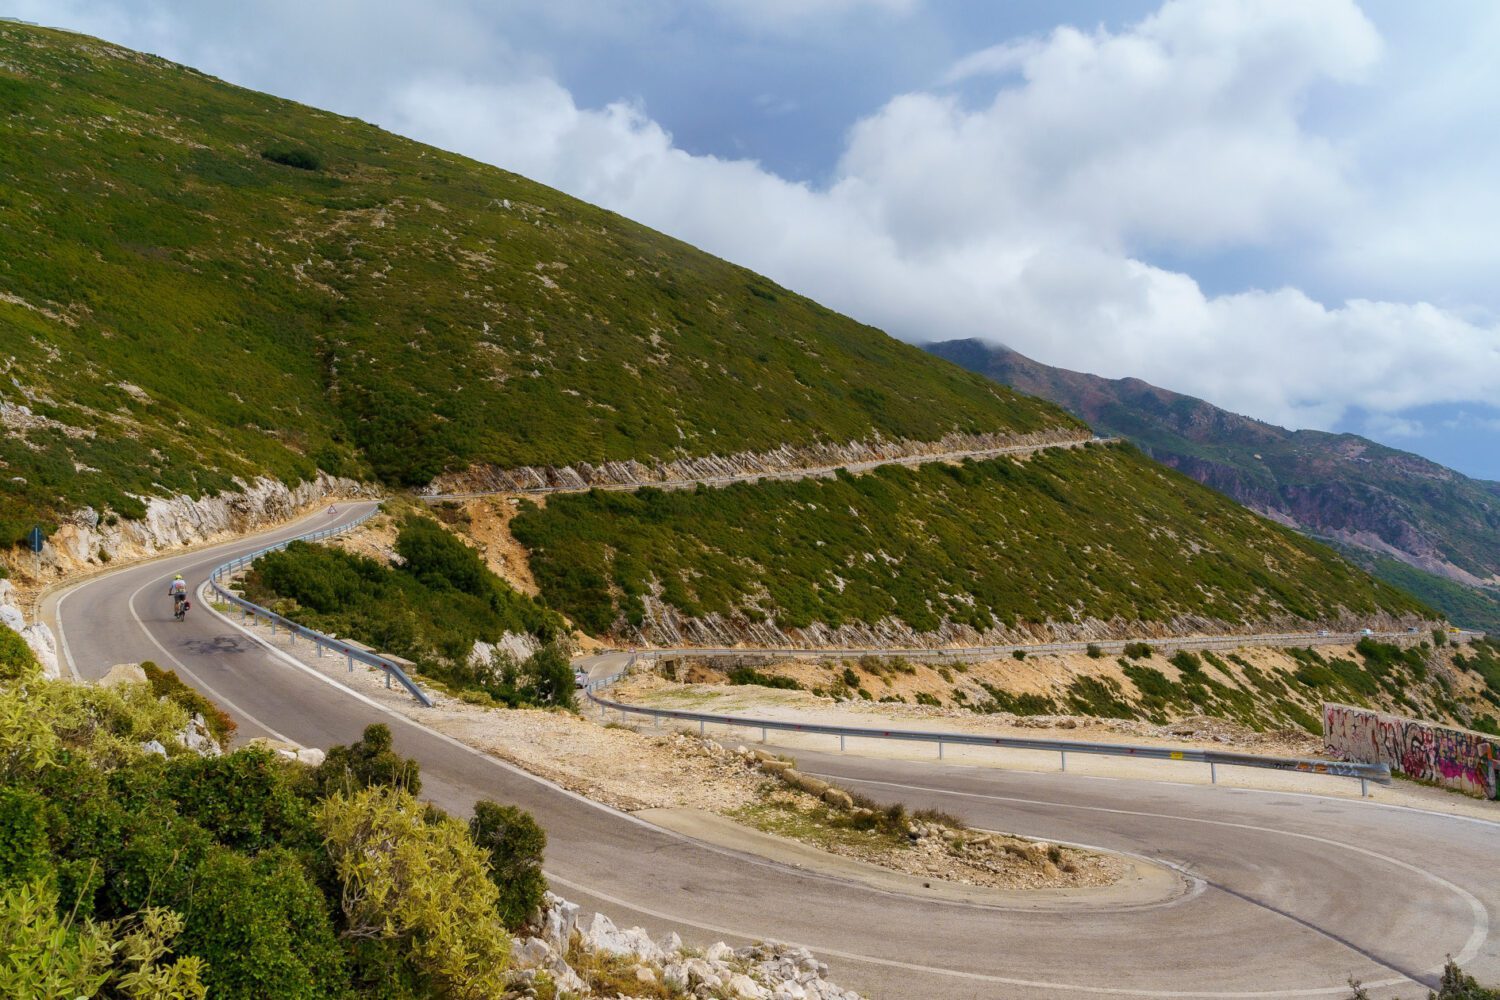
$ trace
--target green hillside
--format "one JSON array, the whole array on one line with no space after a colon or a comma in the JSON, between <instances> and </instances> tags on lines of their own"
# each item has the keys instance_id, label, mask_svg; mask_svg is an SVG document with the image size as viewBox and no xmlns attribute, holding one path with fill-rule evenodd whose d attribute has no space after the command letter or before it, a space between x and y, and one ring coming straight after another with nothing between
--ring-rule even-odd
<instances>
[{"instance_id":1,"label":"green hillside","mask_svg":"<svg viewBox=\"0 0 1500 1000\"><path fill-rule=\"evenodd\" d=\"M1049 451L1028 460L999 459L960 465L887 466L867 475L688 491L595 492L551 497L544 508L524 508L511 529L532 554L532 567L546 600L592 631L626 633L643 622L648 593L689 618L720 614L742 624L770 620L783 628L899 620L920 633L951 623L984 629L1090 618L1166 623L1189 615L1233 625L1295 619L1320 622L1342 614L1425 614L1419 602L1345 564L1332 551L1152 462L1129 445L1093 446Z\"/></svg>"},{"instance_id":2,"label":"green hillside","mask_svg":"<svg viewBox=\"0 0 1500 1000\"><path fill-rule=\"evenodd\" d=\"M812 442L1078 426L1060 410L958 369L694 248L513 174L392 135L374 126L225 84L193 70L79 35L0 22L0 357L6 376L0 390L0 544L83 503L129 517L142 509L137 496L216 491L261 472L294 482L321 470L410 486L476 462L505 466L712 454Z\"/></svg>"}]
</instances>

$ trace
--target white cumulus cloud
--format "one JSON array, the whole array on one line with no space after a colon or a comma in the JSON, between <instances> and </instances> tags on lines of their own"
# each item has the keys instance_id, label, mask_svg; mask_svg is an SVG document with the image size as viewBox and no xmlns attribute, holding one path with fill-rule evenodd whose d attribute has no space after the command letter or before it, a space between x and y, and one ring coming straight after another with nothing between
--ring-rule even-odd
<instances>
[{"instance_id":1,"label":"white cumulus cloud","mask_svg":"<svg viewBox=\"0 0 1500 1000\"><path fill-rule=\"evenodd\" d=\"M1270 247L1317 237L1363 200L1350 152L1305 128L1299 115L1309 87L1360 81L1377 67L1382 42L1352 2L1172 1L1142 22L1117 32L1067 29L965 58L948 77L966 85L992 80L989 96L975 103L949 87L901 95L853 126L834 180L822 189L784 180L750 161L688 155L641 108L627 103L580 109L566 90L546 78L497 87L431 79L408 85L391 98L389 125L513 169L670 232L913 341L972 336L1005 342L1046 361L1114 376L1139 375L1270 420L1329 427L1351 407L1382 414L1434 402L1493 398L1500 389L1500 332L1425 303L1357 300L1324 305L1293 287L1209 295L1189 275L1149 263L1154 251L1187 253L1207 247Z\"/></svg>"}]
</instances>

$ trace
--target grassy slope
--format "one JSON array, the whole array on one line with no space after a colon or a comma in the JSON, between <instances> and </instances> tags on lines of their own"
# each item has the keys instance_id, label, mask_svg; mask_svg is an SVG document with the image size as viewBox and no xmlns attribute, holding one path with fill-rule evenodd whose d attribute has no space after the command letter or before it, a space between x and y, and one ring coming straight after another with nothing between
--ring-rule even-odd
<instances>
[{"instance_id":1,"label":"grassy slope","mask_svg":"<svg viewBox=\"0 0 1500 1000\"><path fill-rule=\"evenodd\" d=\"M394 136L370 125L230 86L186 68L77 35L0 23L0 362L6 373L0 399L57 422L0 440L0 542L83 502L129 515L141 509L127 494L215 490L262 471L293 481L319 469L411 485L473 462L518 465L706 454L880 434L932 440L949 430L1002 431L1075 424L1059 410L960 370L691 247L518 176ZM313 151L323 168L303 170L261 156L281 146Z\"/></svg>"},{"instance_id":2,"label":"grassy slope","mask_svg":"<svg viewBox=\"0 0 1500 1000\"><path fill-rule=\"evenodd\" d=\"M1189 614L1235 623L1328 618L1341 607L1357 614L1418 612L1418 602L1354 569L1323 546L1259 517L1177 473L1156 465L1127 445L1044 453L1030 461L998 460L954 466L887 467L871 475L681 492L595 493L550 497L545 509L523 509L511 529L532 551L532 566L547 601L595 632L641 621L643 596L659 584L662 600L689 616L711 614L772 617L783 627L899 619L918 631L931 631L946 620L976 627L1093 618L1165 622Z\"/></svg>"}]
</instances>

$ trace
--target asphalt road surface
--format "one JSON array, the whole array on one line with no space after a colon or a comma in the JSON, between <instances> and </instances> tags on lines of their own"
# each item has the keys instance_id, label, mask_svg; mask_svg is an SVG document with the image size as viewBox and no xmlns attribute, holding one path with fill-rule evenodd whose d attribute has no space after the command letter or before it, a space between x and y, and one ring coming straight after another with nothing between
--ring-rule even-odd
<instances>
[{"instance_id":1,"label":"asphalt road surface","mask_svg":"<svg viewBox=\"0 0 1500 1000\"><path fill-rule=\"evenodd\" d=\"M390 724L398 751L421 761L424 792L445 809L464 815L479 798L515 803L533 812L549 834L547 870L557 891L622 923L677 930L690 942L771 938L806 944L832 965L831 978L877 998L1248 997L1343 997L1350 975L1374 985L1373 996L1421 997L1448 954L1485 980L1500 981L1500 952L1490 924L1500 909L1500 825L1361 802L1275 793L797 753L801 766L885 799L943 808L978 826L1131 852L1179 866L1192 888L1170 902L1146 906L1055 911L948 903L883 892L687 840L575 796L394 714L273 653L199 606L181 624L172 620L166 584L179 571L195 591L214 565L275 540L355 518L370 505L349 504L259 536L112 572L51 596L44 607L78 676L98 679L114 663L153 659L215 699L238 719L242 738L265 735L320 747L353 741L370 721Z\"/></svg>"}]
</instances>

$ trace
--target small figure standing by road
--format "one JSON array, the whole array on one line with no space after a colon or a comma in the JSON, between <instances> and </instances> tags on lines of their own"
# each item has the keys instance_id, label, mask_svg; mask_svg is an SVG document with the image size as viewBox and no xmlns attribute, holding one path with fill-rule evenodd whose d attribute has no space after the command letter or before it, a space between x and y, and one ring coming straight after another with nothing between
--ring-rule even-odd
<instances>
[{"instance_id":1,"label":"small figure standing by road","mask_svg":"<svg viewBox=\"0 0 1500 1000\"><path fill-rule=\"evenodd\" d=\"M187 604L187 586L181 574L176 574L169 587L169 595L173 598L174 618L180 621L184 618Z\"/></svg>"}]
</instances>

